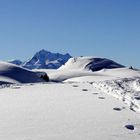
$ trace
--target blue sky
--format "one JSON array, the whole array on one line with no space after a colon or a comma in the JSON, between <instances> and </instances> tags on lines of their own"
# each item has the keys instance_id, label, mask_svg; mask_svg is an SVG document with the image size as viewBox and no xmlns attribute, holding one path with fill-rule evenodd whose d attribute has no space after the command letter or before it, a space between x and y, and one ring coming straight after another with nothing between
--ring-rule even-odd
<instances>
[{"instance_id":1,"label":"blue sky","mask_svg":"<svg viewBox=\"0 0 140 140\"><path fill-rule=\"evenodd\" d=\"M17 58L23 60L25 60L32 56L35 52L41 49L45 49L50 51L64 53L69 53L74 56L90 55L109 58L119 62L125 65L132 65L140 68L140 54L139 56L140 50L140 0L0 0L0 60L7 60Z\"/></svg>"}]
</instances>

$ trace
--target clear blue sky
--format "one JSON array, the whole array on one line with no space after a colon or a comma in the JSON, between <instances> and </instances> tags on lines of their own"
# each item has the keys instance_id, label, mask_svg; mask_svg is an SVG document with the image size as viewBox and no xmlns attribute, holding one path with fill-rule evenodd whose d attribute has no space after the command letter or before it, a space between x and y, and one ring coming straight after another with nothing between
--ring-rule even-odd
<instances>
[{"instance_id":1,"label":"clear blue sky","mask_svg":"<svg viewBox=\"0 0 140 140\"><path fill-rule=\"evenodd\" d=\"M16 58L24 60L30 57L37 51L44 48L50 51L64 53L69 53L74 56L86 55L90 55L102 57L106 57L117 61L123 64L128 65L132 65L136 66L140 68L140 0L0 0L0 60L7 60Z\"/></svg>"}]
</instances>

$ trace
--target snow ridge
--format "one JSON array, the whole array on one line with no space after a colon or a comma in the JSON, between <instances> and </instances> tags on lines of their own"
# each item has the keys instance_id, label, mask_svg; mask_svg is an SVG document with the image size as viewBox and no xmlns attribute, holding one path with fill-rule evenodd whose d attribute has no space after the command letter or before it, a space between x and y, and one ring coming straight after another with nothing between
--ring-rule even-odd
<instances>
[{"instance_id":1,"label":"snow ridge","mask_svg":"<svg viewBox=\"0 0 140 140\"><path fill-rule=\"evenodd\" d=\"M66 64L59 68L62 69L72 69L83 70L98 71L102 69L106 69L104 68L108 69L119 68L123 68L124 66L113 61L109 59L96 57L91 56L88 56L84 57L78 57L70 58Z\"/></svg>"}]
</instances>

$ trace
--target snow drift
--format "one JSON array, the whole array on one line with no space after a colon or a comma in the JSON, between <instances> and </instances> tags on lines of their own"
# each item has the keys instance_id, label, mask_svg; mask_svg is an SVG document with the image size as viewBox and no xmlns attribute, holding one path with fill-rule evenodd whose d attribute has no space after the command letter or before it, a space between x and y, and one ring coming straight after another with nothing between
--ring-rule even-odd
<instances>
[{"instance_id":1,"label":"snow drift","mask_svg":"<svg viewBox=\"0 0 140 140\"><path fill-rule=\"evenodd\" d=\"M20 67L13 64L12 64L5 62L0 61L0 84L15 83L31 83L40 82L44 82L44 80L40 78L41 73L36 73Z\"/></svg>"},{"instance_id":2,"label":"snow drift","mask_svg":"<svg viewBox=\"0 0 140 140\"><path fill-rule=\"evenodd\" d=\"M105 58L89 57L76 57L74 58L70 58L66 64L59 68L62 69L73 69L86 70L97 71L105 68L107 69L120 68L124 67L124 66L113 61Z\"/></svg>"}]
</instances>

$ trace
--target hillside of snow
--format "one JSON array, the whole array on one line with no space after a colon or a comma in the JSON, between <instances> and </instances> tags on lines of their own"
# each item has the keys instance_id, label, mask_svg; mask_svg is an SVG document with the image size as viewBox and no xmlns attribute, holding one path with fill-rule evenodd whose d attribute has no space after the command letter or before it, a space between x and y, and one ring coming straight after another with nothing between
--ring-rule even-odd
<instances>
[{"instance_id":1,"label":"hillside of snow","mask_svg":"<svg viewBox=\"0 0 140 140\"><path fill-rule=\"evenodd\" d=\"M44 82L44 80L40 78L40 74L42 73L36 73L23 68L16 65L1 61L0 62L0 84L8 84L12 83L10 84L17 83L15 84L20 83L31 83Z\"/></svg>"},{"instance_id":2,"label":"hillside of snow","mask_svg":"<svg viewBox=\"0 0 140 140\"><path fill-rule=\"evenodd\" d=\"M99 70L104 69L120 68L124 67L124 66L113 61L105 58L92 57L93 56L89 57L78 57L70 58L67 63L58 69L69 69L84 70L99 71Z\"/></svg>"}]
</instances>

